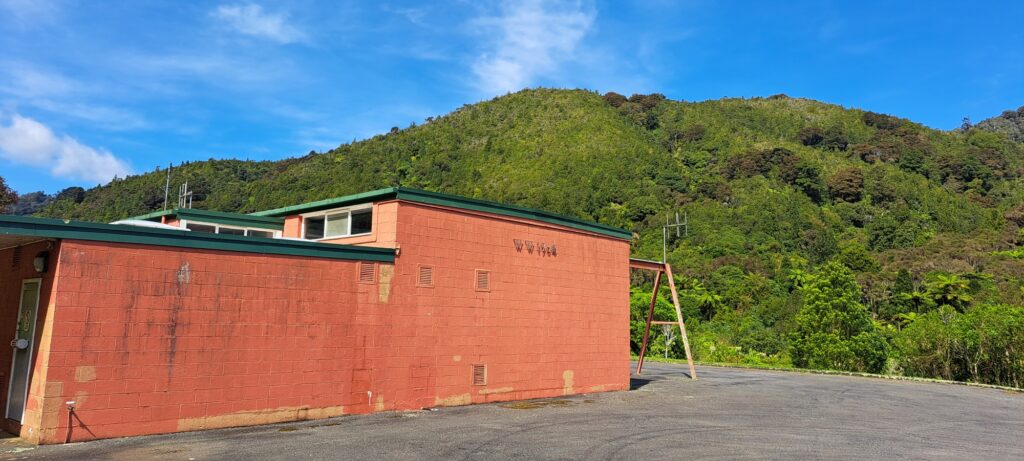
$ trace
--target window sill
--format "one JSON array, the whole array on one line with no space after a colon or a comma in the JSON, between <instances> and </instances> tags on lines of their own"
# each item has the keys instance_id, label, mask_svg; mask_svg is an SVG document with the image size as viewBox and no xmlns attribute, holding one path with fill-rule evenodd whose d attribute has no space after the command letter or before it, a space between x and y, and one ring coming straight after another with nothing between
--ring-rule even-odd
<instances>
[{"instance_id":1,"label":"window sill","mask_svg":"<svg viewBox=\"0 0 1024 461\"><path fill-rule=\"evenodd\" d=\"M316 242L323 243L346 244L356 244L376 242L377 240L376 235L372 233L360 234L350 236L338 237L331 237L315 240Z\"/></svg>"},{"instance_id":2,"label":"window sill","mask_svg":"<svg viewBox=\"0 0 1024 461\"><path fill-rule=\"evenodd\" d=\"M359 237L371 236L374 234L371 232L368 233L354 234L349 235L333 236L316 239L311 239L303 238L303 240L315 242L320 242L332 240L346 239L350 238Z\"/></svg>"}]
</instances>

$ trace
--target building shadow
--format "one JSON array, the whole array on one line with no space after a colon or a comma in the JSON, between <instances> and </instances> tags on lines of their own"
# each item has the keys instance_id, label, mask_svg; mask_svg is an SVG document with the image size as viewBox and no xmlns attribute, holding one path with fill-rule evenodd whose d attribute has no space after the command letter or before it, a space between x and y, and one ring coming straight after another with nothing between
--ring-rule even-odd
<instances>
[{"instance_id":1,"label":"building shadow","mask_svg":"<svg viewBox=\"0 0 1024 461\"><path fill-rule=\"evenodd\" d=\"M632 377L630 379L630 386L629 390L636 390L641 388L645 386L653 381L652 379Z\"/></svg>"}]
</instances>

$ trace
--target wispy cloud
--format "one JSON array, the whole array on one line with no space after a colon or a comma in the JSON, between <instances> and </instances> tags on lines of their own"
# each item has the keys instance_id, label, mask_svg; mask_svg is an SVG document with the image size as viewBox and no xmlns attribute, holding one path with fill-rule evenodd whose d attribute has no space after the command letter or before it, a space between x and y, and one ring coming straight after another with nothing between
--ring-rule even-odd
<instances>
[{"instance_id":1,"label":"wispy cloud","mask_svg":"<svg viewBox=\"0 0 1024 461\"><path fill-rule=\"evenodd\" d=\"M288 59L267 59L259 60L254 57L239 53L231 54L213 51L191 50L179 53L155 55L126 54L121 57L121 61L126 64L125 72L133 72L140 76L150 77L164 85L171 85L179 81L200 81L215 85L237 88L255 85L260 87L269 82L278 81L286 76L293 77L293 67Z\"/></svg>"},{"instance_id":2,"label":"wispy cloud","mask_svg":"<svg viewBox=\"0 0 1024 461\"><path fill-rule=\"evenodd\" d=\"M53 1L47 0L0 0L0 14L0 18L6 18L17 25L26 28L35 28L47 24L57 15L58 11L57 5Z\"/></svg>"},{"instance_id":3,"label":"wispy cloud","mask_svg":"<svg viewBox=\"0 0 1024 461\"><path fill-rule=\"evenodd\" d=\"M292 43L306 41L308 37L300 30L287 22L288 16L283 13L273 13L265 12L262 6L254 4L246 4L244 5L221 5L214 10L211 15L239 33L246 35L262 38L281 43Z\"/></svg>"},{"instance_id":4,"label":"wispy cloud","mask_svg":"<svg viewBox=\"0 0 1024 461\"><path fill-rule=\"evenodd\" d=\"M427 15L427 10L425 7L409 8L392 8L384 5L384 10L395 14L401 16L411 23L420 26L427 26L425 19Z\"/></svg>"},{"instance_id":5,"label":"wispy cloud","mask_svg":"<svg viewBox=\"0 0 1024 461\"><path fill-rule=\"evenodd\" d=\"M62 96L82 91L81 85L73 80L60 75L38 70L28 63L20 62L0 62L0 82L5 83L0 88L0 92L16 95L22 98L29 98Z\"/></svg>"},{"instance_id":6,"label":"wispy cloud","mask_svg":"<svg viewBox=\"0 0 1024 461\"><path fill-rule=\"evenodd\" d=\"M591 8L578 1L566 4L543 0L527 0L522 2L506 1L502 3L500 16L479 18L475 24L477 33L486 36L493 32L498 35L487 40L488 50L477 57L472 67L480 90L490 95L519 90L534 83L536 79L557 73L563 64L574 59L578 45L593 25L596 14Z\"/></svg>"},{"instance_id":7,"label":"wispy cloud","mask_svg":"<svg viewBox=\"0 0 1024 461\"><path fill-rule=\"evenodd\" d=\"M99 99L109 100L111 92L102 89L103 85L83 83L60 74L45 71L23 62L0 62L0 100L13 105L27 106L53 113L59 116L77 118L106 129L115 130L130 130L143 128L148 125L143 117L131 111L95 102Z\"/></svg>"},{"instance_id":8,"label":"wispy cloud","mask_svg":"<svg viewBox=\"0 0 1024 461\"><path fill-rule=\"evenodd\" d=\"M123 176L132 173L128 163L106 150L93 148L82 144L70 136L58 136L50 128L35 120L15 114L11 118L10 125L0 125L0 156L12 162L39 168L48 168L51 174L57 178L84 180L104 183L116 176Z\"/></svg>"}]
</instances>

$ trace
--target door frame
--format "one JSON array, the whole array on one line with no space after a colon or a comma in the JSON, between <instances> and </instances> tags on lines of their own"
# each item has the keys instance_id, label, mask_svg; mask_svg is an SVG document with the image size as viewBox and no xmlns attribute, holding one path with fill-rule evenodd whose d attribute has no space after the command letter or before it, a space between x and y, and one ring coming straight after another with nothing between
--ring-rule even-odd
<instances>
[{"instance_id":1,"label":"door frame","mask_svg":"<svg viewBox=\"0 0 1024 461\"><path fill-rule=\"evenodd\" d=\"M41 291L43 280L42 278L30 278L22 280L21 289L19 292L18 317L20 317L25 291L25 285L37 281L35 316L32 326L27 358L29 365L27 371L25 387L25 394L22 400L24 406L27 402L27 397L30 387L32 372L32 362L34 353L36 330L38 319ZM16 361L16 351L12 351L12 357L11 370L9 374L7 396L5 403L4 414L5 419L15 420L23 424L24 408L22 409L22 413L17 420L11 418L10 411L11 395L13 390L13 386Z\"/></svg>"}]
</instances>

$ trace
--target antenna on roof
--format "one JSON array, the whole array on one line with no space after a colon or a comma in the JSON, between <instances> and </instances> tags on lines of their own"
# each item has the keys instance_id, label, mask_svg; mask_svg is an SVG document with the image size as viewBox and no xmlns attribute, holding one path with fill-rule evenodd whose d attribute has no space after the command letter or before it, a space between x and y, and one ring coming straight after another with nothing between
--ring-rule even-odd
<instances>
[{"instance_id":1,"label":"antenna on roof","mask_svg":"<svg viewBox=\"0 0 1024 461\"><path fill-rule=\"evenodd\" d=\"M192 208L192 204L193 192L189 190L188 186L188 182L186 181L179 187L178 204L178 208Z\"/></svg>"},{"instance_id":2,"label":"antenna on roof","mask_svg":"<svg viewBox=\"0 0 1024 461\"><path fill-rule=\"evenodd\" d=\"M674 228L677 238L681 237L680 232L680 227L684 228L685 236L689 238L688 227L688 213L684 211L684 219L681 223L678 211L675 211L675 223L671 224L667 215L666 218L666 222L663 228L663 256L662 261L663 263L667 262L667 245L669 228Z\"/></svg>"},{"instance_id":3,"label":"antenna on roof","mask_svg":"<svg viewBox=\"0 0 1024 461\"><path fill-rule=\"evenodd\" d=\"M165 191L164 198L163 209L166 210L168 205L169 192L169 188L171 175L171 170L174 164L169 162L166 176Z\"/></svg>"}]
</instances>

